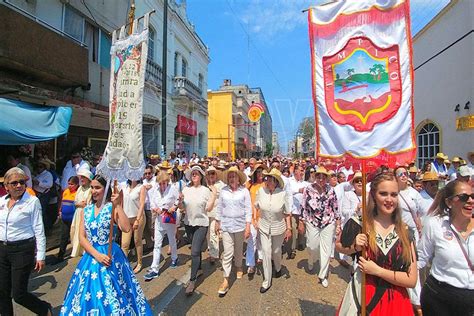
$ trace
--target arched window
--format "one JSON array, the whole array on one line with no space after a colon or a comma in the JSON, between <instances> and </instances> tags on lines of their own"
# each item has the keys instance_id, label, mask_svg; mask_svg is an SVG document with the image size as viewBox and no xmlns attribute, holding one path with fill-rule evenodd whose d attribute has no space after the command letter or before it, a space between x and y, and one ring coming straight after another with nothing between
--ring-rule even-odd
<instances>
[{"instance_id":1,"label":"arched window","mask_svg":"<svg viewBox=\"0 0 474 316\"><path fill-rule=\"evenodd\" d=\"M155 43L155 34L156 34L153 28L150 25L149 30L148 49L148 59L154 61Z\"/></svg>"},{"instance_id":2,"label":"arched window","mask_svg":"<svg viewBox=\"0 0 474 316\"><path fill-rule=\"evenodd\" d=\"M440 131L438 127L432 122L427 121L419 129L417 136L418 154L418 164L421 168L427 160L432 160L436 153L440 152Z\"/></svg>"},{"instance_id":3,"label":"arched window","mask_svg":"<svg viewBox=\"0 0 474 316\"><path fill-rule=\"evenodd\" d=\"M183 77L187 77L187 62L183 57L182 59L182 63L181 76Z\"/></svg>"},{"instance_id":4,"label":"arched window","mask_svg":"<svg viewBox=\"0 0 474 316\"><path fill-rule=\"evenodd\" d=\"M177 77L178 75L178 67L179 57L179 53L177 52L175 52L174 61L174 77Z\"/></svg>"}]
</instances>

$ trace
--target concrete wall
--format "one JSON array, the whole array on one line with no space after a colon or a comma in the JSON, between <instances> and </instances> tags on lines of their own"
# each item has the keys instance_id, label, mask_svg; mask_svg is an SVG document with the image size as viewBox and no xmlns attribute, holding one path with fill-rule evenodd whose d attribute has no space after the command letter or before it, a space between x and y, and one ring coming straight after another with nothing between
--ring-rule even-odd
<instances>
[{"instance_id":1,"label":"concrete wall","mask_svg":"<svg viewBox=\"0 0 474 316\"><path fill-rule=\"evenodd\" d=\"M462 131L456 131L456 117L474 114L474 101L473 97L474 83L473 75L474 63L474 33L471 33L436 57L428 61L432 57L470 32L473 28L474 2L470 0L453 1L453 5L447 8L424 29L416 37L414 41L414 68L420 67L415 70L415 126L419 129L428 120L433 122L440 128L441 134L440 150L451 157L455 155L465 157L466 152L474 150L474 130ZM469 110L464 110L464 106L469 100L471 105ZM454 107L460 103L460 112L454 112Z\"/></svg>"}]
</instances>

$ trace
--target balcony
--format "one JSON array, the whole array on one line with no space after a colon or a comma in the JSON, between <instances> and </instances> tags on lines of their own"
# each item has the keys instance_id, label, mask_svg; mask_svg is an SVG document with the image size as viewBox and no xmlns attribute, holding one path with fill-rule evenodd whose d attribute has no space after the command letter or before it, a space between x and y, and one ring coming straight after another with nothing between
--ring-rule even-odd
<instances>
[{"instance_id":1,"label":"balcony","mask_svg":"<svg viewBox=\"0 0 474 316\"><path fill-rule=\"evenodd\" d=\"M79 86L87 86L89 82L88 75L88 49L69 38L4 5L0 5L0 21L2 21L2 35L0 41L0 69L5 70L8 74L32 85L49 86L64 88Z\"/></svg>"},{"instance_id":2,"label":"balcony","mask_svg":"<svg viewBox=\"0 0 474 316\"><path fill-rule=\"evenodd\" d=\"M187 107L192 107L192 109L197 110L201 112L207 113L207 101L202 96L202 90L191 82L190 80L184 77L176 77L174 79L173 99L176 104Z\"/></svg>"},{"instance_id":3,"label":"balcony","mask_svg":"<svg viewBox=\"0 0 474 316\"><path fill-rule=\"evenodd\" d=\"M150 59L147 59L147 63L145 75L145 85L158 93L161 93L162 83L162 70L161 66L157 64L157 63Z\"/></svg>"}]
</instances>

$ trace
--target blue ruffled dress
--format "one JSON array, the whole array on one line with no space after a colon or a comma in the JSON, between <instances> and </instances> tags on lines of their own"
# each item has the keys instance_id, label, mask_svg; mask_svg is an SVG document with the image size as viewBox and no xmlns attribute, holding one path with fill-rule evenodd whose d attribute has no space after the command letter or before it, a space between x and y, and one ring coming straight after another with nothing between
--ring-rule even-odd
<instances>
[{"instance_id":1,"label":"blue ruffled dress","mask_svg":"<svg viewBox=\"0 0 474 316\"><path fill-rule=\"evenodd\" d=\"M99 263L86 251L75 270L68 287L60 314L65 316L80 315L94 316L103 315L152 315L151 308L147 302L142 289L130 266L128 260L119 246L114 241L112 249L112 263L109 268ZM107 255L108 249L109 233L112 207L112 203L107 203L100 211L96 218L94 214L95 205L88 205L84 210L84 224L88 240L97 251Z\"/></svg>"}]
</instances>

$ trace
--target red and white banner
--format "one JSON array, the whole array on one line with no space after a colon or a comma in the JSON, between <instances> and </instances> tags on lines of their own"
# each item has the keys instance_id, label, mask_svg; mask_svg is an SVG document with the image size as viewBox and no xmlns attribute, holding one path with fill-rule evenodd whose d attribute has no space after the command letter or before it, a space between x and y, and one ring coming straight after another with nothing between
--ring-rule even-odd
<instances>
[{"instance_id":1,"label":"red and white banner","mask_svg":"<svg viewBox=\"0 0 474 316\"><path fill-rule=\"evenodd\" d=\"M312 84L315 109L317 148L317 155L321 157L333 158L348 156L358 159L376 160L392 165L413 160L416 152L414 129L412 51L408 0L347 0L311 8L309 12L309 26L312 68Z\"/></svg>"}]
</instances>

